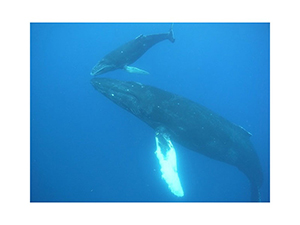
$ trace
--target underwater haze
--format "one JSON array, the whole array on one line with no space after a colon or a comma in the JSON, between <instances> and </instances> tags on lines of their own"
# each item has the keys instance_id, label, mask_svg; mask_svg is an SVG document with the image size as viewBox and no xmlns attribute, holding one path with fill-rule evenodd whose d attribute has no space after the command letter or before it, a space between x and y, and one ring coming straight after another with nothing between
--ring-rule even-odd
<instances>
[{"instance_id":1,"label":"underwater haze","mask_svg":"<svg viewBox=\"0 0 300 225\"><path fill-rule=\"evenodd\" d=\"M182 198L171 193L162 177L159 163L156 157L155 131L133 115L121 108L99 93L91 84L91 70L105 55L142 34L149 35L169 32L171 24L164 23L31 23L30 28L31 73L30 140L31 144L30 157L30 202L246 202L250 201L250 183L247 177L234 166L209 158L173 142L177 157L177 168L184 194ZM109 72L99 76L127 81L133 81L159 88L187 98L208 108L235 124L239 125L252 134L250 139L259 158L262 167L264 180L260 189L261 201L270 202L270 23L175 23L173 26L175 42L163 41L155 45L131 65L149 72L149 74L134 74L121 69Z\"/></svg>"}]
</instances>

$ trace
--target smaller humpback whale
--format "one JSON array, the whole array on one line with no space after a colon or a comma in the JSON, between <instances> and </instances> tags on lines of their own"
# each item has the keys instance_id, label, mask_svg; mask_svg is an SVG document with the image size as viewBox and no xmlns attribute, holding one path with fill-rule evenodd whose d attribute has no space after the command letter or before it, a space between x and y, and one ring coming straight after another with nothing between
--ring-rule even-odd
<instances>
[{"instance_id":1,"label":"smaller humpback whale","mask_svg":"<svg viewBox=\"0 0 300 225\"><path fill-rule=\"evenodd\" d=\"M177 171L176 158L176 154L172 142L174 141L187 148L211 158L231 165L236 167L248 177L251 185L251 201L260 201L260 195L259 190L263 181L263 174L259 159L250 140L251 134L241 127L234 124L203 106L190 100L172 93L150 86L134 82L127 82L105 78L94 78L90 81L94 88L116 104L130 112L143 121L155 130L156 149L155 153L159 161L161 168L162 177L168 185L171 192L177 196L182 197L184 194Z\"/></svg>"},{"instance_id":2,"label":"smaller humpback whale","mask_svg":"<svg viewBox=\"0 0 300 225\"><path fill-rule=\"evenodd\" d=\"M128 66L133 63L137 60L148 50L153 46L158 43L165 40L169 40L173 43L175 41L173 31L173 26L172 24L170 31L167 33L148 35L140 35L133 40L121 46L113 51L109 53L100 60L93 68L91 72L91 76L99 75L103 74L107 72L112 71L119 69L124 69L128 72L132 73L149 74L148 72L135 67Z\"/></svg>"}]
</instances>

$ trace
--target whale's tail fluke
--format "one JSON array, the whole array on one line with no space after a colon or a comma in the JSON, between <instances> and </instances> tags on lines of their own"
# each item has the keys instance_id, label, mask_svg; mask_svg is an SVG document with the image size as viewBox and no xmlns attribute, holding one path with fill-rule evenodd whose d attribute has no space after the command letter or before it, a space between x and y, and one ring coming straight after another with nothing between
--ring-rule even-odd
<instances>
[{"instance_id":1,"label":"whale's tail fluke","mask_svg":"<svg viewBox=\"0 0 300 225\"><path fill-rule=\"evenodd\" d=\"M172 24L168 34L169 34L168 37L168 38L173 44L175 41L173 29L173 25L175 24Z\"/></svg>"},{"instance_id":2,"label":"whale's tail fluke","mask_svg":"<svg viewBox=\"0 0 300 225\"><path fill-rule=\"evenodd\" d=\"M256 202L260 202L261 200L259 189L257 185L253 183L251 183L251 201Z\"/></svg>"}]
</instances>

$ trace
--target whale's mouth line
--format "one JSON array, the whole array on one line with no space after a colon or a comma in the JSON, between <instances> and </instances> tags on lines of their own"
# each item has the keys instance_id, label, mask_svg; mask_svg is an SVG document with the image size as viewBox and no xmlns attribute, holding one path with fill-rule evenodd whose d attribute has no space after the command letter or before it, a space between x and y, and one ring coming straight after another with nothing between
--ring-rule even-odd
<instances>
[{"instance_id":1,"label":"whale's mouth line","mask_svg":"<svg viewBox=\"0 0 300 225\"><path fill-rule=\"evenodd\" d=\"M105 78L95 78L91 80L92 85L100 92L108 98L121 105L128 110L131 108L126 105L128 104L132 105L133 104L137 104L139 98L138 97L136 93L130 89L132 86L131 87L127 86L122 83L122 84L110 82L105 82L108 80Z\"/></svg>"},{"instance_id":2,"label":"whale's mouth line","mask_svg":"<svg viewBox=\"0 0 300 225\"><path fill-rule=\"evenodd\" d=\"M90 75L94 76L103 74L105 73L113 70L117 67L112 64L106 63L102 60L100 61L93 67L91 72Z\"/></svg>"},{"instance_id":3,"label":"whale's mouth line","mask_svg":"<svg viewBox=\"0 0 300 225\"><path fill-rule=\"evenodd\" d=\"M91 71L93 72L89 73L93 76L100 75L104 72L102 71L107 67L101 67L100 69L96 69L96 68Z\"/></svg>"}]
</instances>

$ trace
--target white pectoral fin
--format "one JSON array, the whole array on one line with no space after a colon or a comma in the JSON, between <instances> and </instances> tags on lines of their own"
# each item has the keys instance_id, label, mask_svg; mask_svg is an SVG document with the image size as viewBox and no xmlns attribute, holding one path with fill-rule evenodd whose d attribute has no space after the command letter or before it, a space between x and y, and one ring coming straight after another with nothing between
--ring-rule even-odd
<instances>
[{"instance_id":1,"label":"white pectoral fin","mask_svg":"<svg viewBox=\"0 0 300 225\"><path fill-rule=\"evenodd\" d=\"M131 73L144 74L148 74L150 73L146 71L138 68L136 67L128 66L124 66L124 68L127 72Z\"/></svg>"},{"instance_id":2,"label":"white pectoral fin","mask_svg":"<svg viewBox=\"0 0 300 225\"><path fill-rule=\"evenodd\" d=\"M179 197L180 197L184 196L184 192L182 188L181 184L177 171L176 153L172 143L170 140L168 135L164 133L161 133L157 132L155 137L156 141L156 151L155 153L159 161L160 166L161 168L160 170L162 174L162 178L165 180L168 185L169 188L173 194Z\"/></svg>"}]
</instances>

